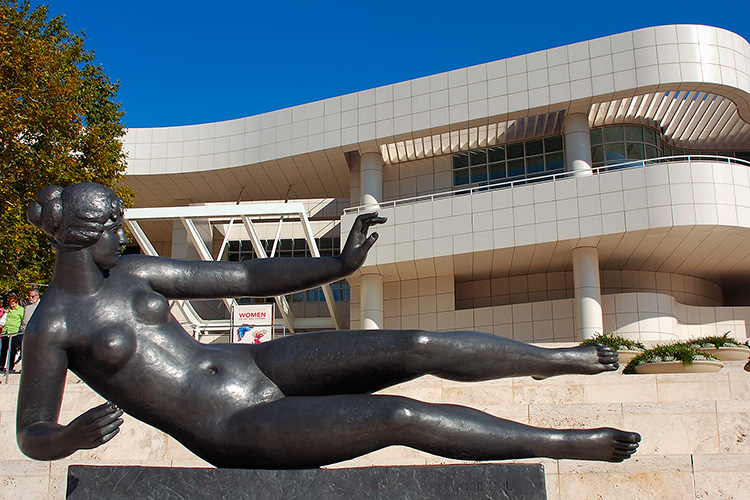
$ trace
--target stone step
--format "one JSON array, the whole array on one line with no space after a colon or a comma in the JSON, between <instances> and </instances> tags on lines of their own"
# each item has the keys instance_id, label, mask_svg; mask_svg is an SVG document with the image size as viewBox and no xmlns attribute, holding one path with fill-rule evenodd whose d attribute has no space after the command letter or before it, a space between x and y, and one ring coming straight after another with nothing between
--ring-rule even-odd
<instances>
[{"instance_id":1,"label":"stone step","mask_svg":"<svg viewBox=\"0 0 750 500\"><path fill-rule=\"evenodd\" d=\"M538 381L525 377L475 383L459 383L428 376L390 388L382 393L402 395L424 401L466 405L500 417L531 425L558 428L583 428L610 426L640 432L643 438L638 452L634 458L621 464L548 460L535 460L544 464L549 500L568 500L597 497L592 492L607 490L607 499L656 498L740 498L750 489L747 473L750 461L750 373L743 371L744 362L727 362L718 373L703 374L624 375L618 372L589 376L561 376ZM0 475L9 478L6 498L64 498L65 471L68 464L110 464L206 467L206 463L197 458L170 437L126 415L120 435L108 444L94 450L77 452L67 459L56 462L34 462L23 457L15 445L15 408L20 375L10 374L6 385L0 377L0 468ZM461 463L403 447L393 446L335 466L404 465L424 465ZM73 374L68 374L60 419L63 424L103 401ZM37 489L40 480L48 486L43 496Z\"/></svg>"}]
</instances>

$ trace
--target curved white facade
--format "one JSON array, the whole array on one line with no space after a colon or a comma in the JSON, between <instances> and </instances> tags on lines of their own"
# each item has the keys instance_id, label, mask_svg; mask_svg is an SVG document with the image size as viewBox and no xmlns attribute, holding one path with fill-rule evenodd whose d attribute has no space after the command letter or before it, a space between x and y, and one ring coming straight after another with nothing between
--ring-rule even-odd
<instances>
[{"instance_id":1,"label":"curved white facade","mask_svg":"<svg viewBox=\"0 0 750 500\"><path fill-rule=\"evenodd\" d=\"M137 203L147 206L172 206L178 199L193 202L236 200L240 187L245 187L251 200L282 199L290 184L296 198L349 197L347 153L395 150L395 159L388 153L387 163L399 158L398 147L403 141L420 140L412 153L403 144L403 159L415 159L505 140L504 131L516 124L511 140L534 133L517 121L557 113L590 113L593 106L617 100L668 92L702 92L729 99L738 113L730 122L740 127L725 132L733 138L729 148L748 144L750 131L750 43L727 30L704 26L678 25L642 29L403 82L237 120L189 126L129 130L123 145L128 155L128 181L139 195ZM659 123L666 123L676 110L665 111ZM652 120L637 115L637 109L631 121ZM482 138L478 127L489 127ZM648 116L648 107L640 114Z\"/></svg>"},{"instance_id":2,"label":"curved white facade","mask_svg":"<svg viewBox=\"0 0 750 500\"><path fill-rule=\"evenodd\" d=\"M137 206L151 207L238 201L333 199L350 207L340 224L345 232L361 205L376 206L389 218L361 273L351 278L350 326L357 327L448 329L471 328L536 342L571 341L601 328L652 341L728 332L745 338L750 302L750 163L737 158L750 155L750 44L733 32L705 26L679 25L647 28L452 71L237 120L193 126L129 130L124 143L129 158L126 182L135 190ZM457 191L453 154L549 137L564 138L565 170L545 178ZM659 136L660 145L688 153L647 160L618 170L592 168L591 129L618 125L645 127ZM172 246L169 226L152 232L163 248ZM322 224L320 231L331 232L331 224ZM231 239L246 239L237 229ZM281 238L296 238L280 230Z\"/></svg>"}]
</instances>

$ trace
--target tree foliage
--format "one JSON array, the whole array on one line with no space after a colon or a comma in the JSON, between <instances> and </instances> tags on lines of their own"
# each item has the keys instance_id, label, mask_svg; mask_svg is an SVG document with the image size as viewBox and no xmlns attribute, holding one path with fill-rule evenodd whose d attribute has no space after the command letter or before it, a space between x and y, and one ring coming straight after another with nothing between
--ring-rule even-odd
<instances>
[{"instance_id":1,"label":"tree foliage","mask_svg":"<svg viewBox=\"0 0 750 500\"><path fill-rule=\"evenodd\" d=\"M65 186L84 181L98 182L114 188L127 199L130 193L116 186L124 172L125 160L120 139L124 132L120 105L115 100L119 83L112 83L101 67L93 63L93 52L85 50L83 33L73 34L68 30L62 17L49 17L46 5L31 9L28 0L0 0L0 292L14 290L24 293L33 284L47 283L51 275L53 258L48 238L26 221L25 210L38 191L50 184Z\"/></svg>"}]
</instances>

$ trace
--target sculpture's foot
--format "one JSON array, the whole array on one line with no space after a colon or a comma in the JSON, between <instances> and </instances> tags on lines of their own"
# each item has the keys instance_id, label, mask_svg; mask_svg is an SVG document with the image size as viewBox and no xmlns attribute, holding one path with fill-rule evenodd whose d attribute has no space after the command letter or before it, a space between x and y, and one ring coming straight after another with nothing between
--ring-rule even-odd
<instances>
[{"instance_id":1,"label":"sculpture's foot","mask_svg":"<svg viewBox=\"0 0 750 500\"><path fill-rule=\"evenodd\" d=\"M537 380L542 380L550 376L569 374L596 374L609 371L615 371L619 368L617 352L613 348L598 343L567 348L555 349L548 364L549 372L532 376Z\"/></svg>"},{"instance_id":2,"label":"sculpture's foot","mask_svg":"<svg viewBox=\"0 0 750 500\"><path fill-rule=\"evenodd\" d=\"M623 431L612 428L597 428L599 429L575 430L568 430L562 431L562 438L553 446L552 453L548 455L552 458L564 459L593 460L615 462L621 462L631 457L637 450L641 437L638 433Z\"/></svg>"},{"instance_id":3,"label":"sculpture's foot","mask_svg":"<svg viewBox=\"0 0 750 500\"><path fill-rule=\"evenodd\" d=\"M750 372L750 358L744 367L744 370Z\"/></svg>"}]
</instances>

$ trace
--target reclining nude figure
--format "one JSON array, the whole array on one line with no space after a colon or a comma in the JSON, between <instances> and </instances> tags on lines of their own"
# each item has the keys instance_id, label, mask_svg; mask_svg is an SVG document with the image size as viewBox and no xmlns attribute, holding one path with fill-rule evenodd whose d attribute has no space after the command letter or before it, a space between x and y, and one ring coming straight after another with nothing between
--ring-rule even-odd
<instances>
[{"instance_id":1,"label":"reclining nude figure","mask_svg":"<svg viewBox=\"0 0 750 500\"><path fill-rule=\"evenodd\" d=\"M311 468L346 460L392 445L403 445L448 458L472 460L495 460L537 457L621 461L635 453L640 435L611 428L558 430L528 426L457 405L427 403L403 397L371 394L380 389L427 374L458 381L478 381L517 376L547 377L564 374L594 374L618 369L616 352L601 345L554 349L545 349L498 336L469 331L451 332L407 331L335 331L291 336L261 344L202 344L193 339L170 314L168 300L286 294L340 279L358 270L378 235L367 230L386 220L371 213L357 218L339 257L257 259L241 262L184 261L137 255L120 256L125 239L122 203L108 187L84 182L64 189L54 186L43 189L27 212L30 221L53 237L56 257L53 279L26 330L17 419L17 440L23 453L40 460L60 459L80 449L93 449L116 436L124 412L171 435L196 454L215 466L238 468ZM108 401L61 426L58 417L68 368Z\"/></svg>"}]
</instances>

